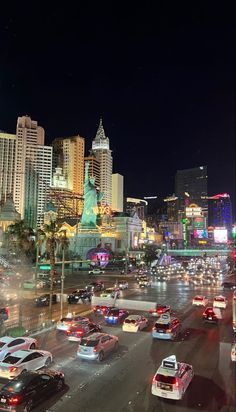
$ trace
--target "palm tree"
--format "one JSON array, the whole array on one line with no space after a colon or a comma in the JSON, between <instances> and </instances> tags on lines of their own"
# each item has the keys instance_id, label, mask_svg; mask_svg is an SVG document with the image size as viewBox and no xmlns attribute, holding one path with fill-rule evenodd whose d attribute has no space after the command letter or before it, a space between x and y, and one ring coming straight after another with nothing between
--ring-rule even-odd
<instances>
[{"instance_id":1,"label":"palm tree","mask_svg":"<svg viewBox=\"0 0 236 412\"><path fill-rule=\"evenodd\" d=\"M34 234L34 233L33 229L28 226L23 220L20 221L15 223L8 226L6 233L7 238L9 247L13 247L17 253L22 253L23 252L24 257L32 257L34 250L34 246L35 246L33 238Z\"/></svg>"},{"instance_id":2,"label":"palm tree","mask_svg":"<svg viewBox=\"0 0 236 412\"><path fill-rule=\"evenodd\" d=\"M45 224L38 232L39 245L41 246L42 243L45 243L46 253L48 255L50 264L50 290L49 313L49 321L52 322L52 300L55 271L55 255L57 247L61 245L62 252L64 256L65 251L69 244L69 239L66 237L65 230L61 230L61 226L55 222L51 222L50 224Z\"/></svg>"}]
</instances>

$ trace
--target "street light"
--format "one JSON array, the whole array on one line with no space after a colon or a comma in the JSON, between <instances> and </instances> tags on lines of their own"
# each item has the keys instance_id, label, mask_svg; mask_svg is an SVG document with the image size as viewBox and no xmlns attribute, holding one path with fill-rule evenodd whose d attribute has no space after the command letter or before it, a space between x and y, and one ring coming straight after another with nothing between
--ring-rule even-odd
<instances>
[{"instance_id":1,"label":"street light","mask_svg":"<svg viewBox=\"0 0 236 412\"><path fill-rule=\"evenodd\" d=\"M63 318L63 302L64 288L65 270L65 243L66 242L62 243L62 266L61 279L61 283L60 300L60 319ZM66 239L66 235L64 231L64 240Z\"/></svg>"}]
</instances>

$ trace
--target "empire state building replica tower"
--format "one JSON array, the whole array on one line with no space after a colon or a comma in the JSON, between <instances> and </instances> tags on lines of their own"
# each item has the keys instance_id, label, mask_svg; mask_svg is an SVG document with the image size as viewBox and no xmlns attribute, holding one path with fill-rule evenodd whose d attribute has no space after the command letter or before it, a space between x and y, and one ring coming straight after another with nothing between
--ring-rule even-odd
<instances>
[{"instance_id":1,"label":"empire state building replica tower","mask_svg":"<svg viewBox=\"0 0 236 412\"><path fill-rule=\"evenodd\" d=\"M101 201L101 205L107 205L111 206L112 202L112 166L113 162L110 148L109 147L109 138L105 134L102 122L102 119L100 119L100 123L95 137L92 143L92 152L100 164L100 190L103 194L103 197Z\"/></svg>"}]
</instances>

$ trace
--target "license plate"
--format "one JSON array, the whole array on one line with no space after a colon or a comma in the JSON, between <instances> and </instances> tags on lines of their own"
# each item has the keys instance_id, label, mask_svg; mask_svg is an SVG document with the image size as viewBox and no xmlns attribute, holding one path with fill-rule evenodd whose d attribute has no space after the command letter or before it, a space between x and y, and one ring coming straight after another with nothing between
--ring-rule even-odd
<instances>
[{"instance_id":1,"label":"license plate","mask_svg":"<svg viewBox=\"0 0 236 412\"><path fill-rule=\"evenodd\" d=\"M164 397L168 397L168 394L165 392L161 392L161 396Z\"/></svg>"},{"instance_id":2,"label":"license plate","mask_svg":"<svg viewBox=\"0 0 236 412\"><path fill-rule=\"evenodd\" d=\"M161 333L165 332L162 330L157 331L160 333Z\"/></svg>"},{"instance_id":3,"label":"license plate","mask_svg":"<svg viewBox=\"0 0 236 412\"><path fill-rule=\"evenodd\" d=\"M161 384L161 389L167 390L171 390L171 386L169 385Z\"/></svg>"},{"instance_id":4,"label":"license plate","mask_svg":"<svg viewBox=\"0 0 236 412\"><path fill-rule=\"evenodd\" d=\"M6 403L6 399L2 398L1 399L1 403Z\"/></svg>"}]
</instances>

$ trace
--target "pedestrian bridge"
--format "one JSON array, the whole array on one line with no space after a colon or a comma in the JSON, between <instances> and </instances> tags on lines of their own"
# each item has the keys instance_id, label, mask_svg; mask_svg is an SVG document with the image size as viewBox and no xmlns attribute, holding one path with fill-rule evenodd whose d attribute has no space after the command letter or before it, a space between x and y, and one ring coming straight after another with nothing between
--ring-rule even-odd
<instances>
[{"instance_id":1,"label":"pedestrian bridge","mask_svg":"<svg viewBox=\"0 0 236 412\"><path fill-rule=\"evenodd\" d=\"M168 248L167 254L174 257L176 256L191 257L203 257L204 255L208 257L217 255L220 256L226 256L229 254L229 250L227 249L173 249L169 250Z\"/></svg>"}]
</instances>

